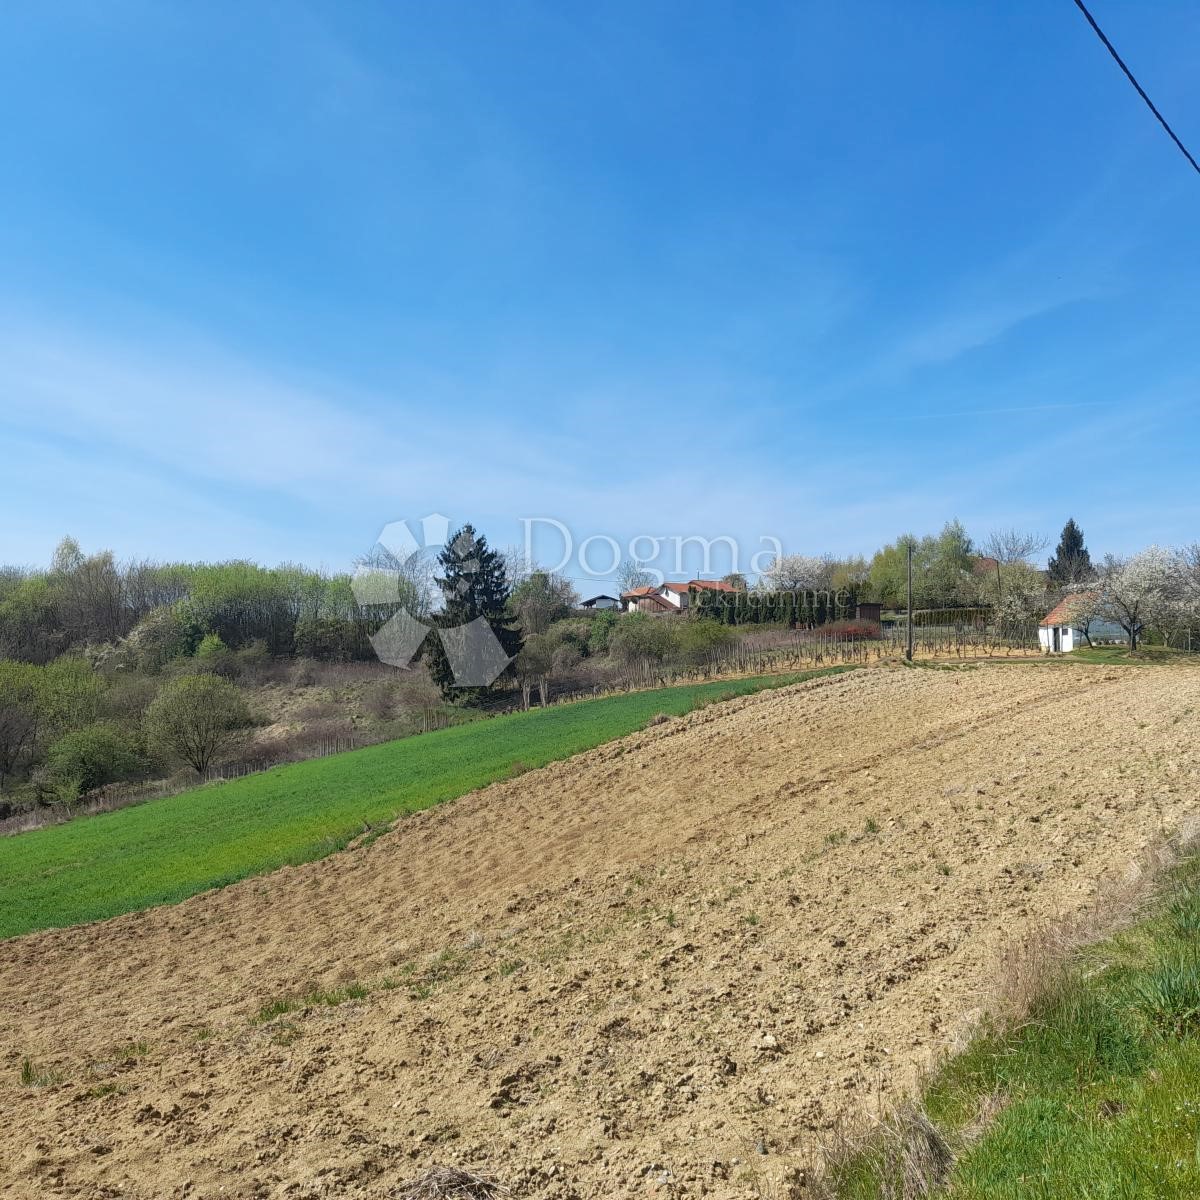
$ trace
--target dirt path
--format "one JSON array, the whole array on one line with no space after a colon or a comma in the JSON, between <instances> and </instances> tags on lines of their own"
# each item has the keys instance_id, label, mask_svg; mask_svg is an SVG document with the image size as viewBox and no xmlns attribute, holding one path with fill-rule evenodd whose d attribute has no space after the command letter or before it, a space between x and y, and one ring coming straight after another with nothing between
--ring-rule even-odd
<instances>
[{"instance_id":1,"label":"dirt path","mask_svg":"<svg viewBox=\"0 0 1200 1200\"><path fill-rule=\"evenodd\" d=\"M997 950L1031 921L1085 904L1097 878L1124 863L1198 806L1200 670L1109 670L1027 665L955 671L880 669L825 679L711 708L413 818L370 846L140 915L0 943L0 1194L7 1196L382 1197L430 1162L473 1165L499 1176L519 1197L786 1196L818 1130L845 1108L897 1087L965 1021L994 975ZM358 981L372 989L366 997L253 1022L265 1003ZM63 1079L46 1087L21 1085L24 1058Z\"/></svg>"}]
</instances>

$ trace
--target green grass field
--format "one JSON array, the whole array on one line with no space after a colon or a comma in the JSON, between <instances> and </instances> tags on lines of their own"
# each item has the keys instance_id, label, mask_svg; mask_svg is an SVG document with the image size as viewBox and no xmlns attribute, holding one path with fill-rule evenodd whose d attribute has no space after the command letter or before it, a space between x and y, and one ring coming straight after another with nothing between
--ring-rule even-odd
<instances>
[{"instance_id":1,"label":"green grass field","mask_svg":"<svg viewBox=\"0 0 1200 1200\"><path fill-rule=\"evenodd\" d=\"M973 1200L1059 1200L1068 1196L1113 1200L1189 1200L1200 1195L1200 886L1200 860L1192 859L1176 873L1171 890L1156 912L1128 931L1085 950L1046 986L1028 1016L1016 1029L985 1031L963 1053L945 1063L923 1096L923 1106L954 1158L948 1175L927 1194ZM897 1194L897 1143L886 1137L836 1171L829 1191L840 1200L877 1200ZM979 1134L979 1113L991 1114Z\"/></svg>"},{"instance_id":2,"label":"green grass field","mask_svg":"<svg viewBox=\"0 0 1200 1200\"><path fill-rule=\"evenodd\" d=\"M0 937L96 920L180 899L282 866L315 860L339 849L365 829L459 796L509 775L516 764L536 768L633 732L658 712L680 715L714 699L747 694L850 668L832 669L657 689L497 717L334 756L296 764L136 806L0 840Z\"/></svg>"},{"instance_id":3,"label":"green grass field","mask_svg":"<svg viewBox=\"0 0 1200 1200\"><path fill-rule=\"evenodd\" d=\"M1084 646L1055 660L1072 663L1083 662L1098 665L1124 665L1128 666L1183 665L1200 661L1200 656L1173 648L1141 644L1134 655L1130 655L1127 645Z\"/></svg>"}]
</instances>

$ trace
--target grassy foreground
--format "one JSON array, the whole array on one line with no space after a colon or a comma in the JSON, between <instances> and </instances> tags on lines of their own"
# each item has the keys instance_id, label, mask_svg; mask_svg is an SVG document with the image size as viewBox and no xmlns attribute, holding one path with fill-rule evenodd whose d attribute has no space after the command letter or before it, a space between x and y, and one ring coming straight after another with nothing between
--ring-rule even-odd
<instances>
[{"instance_id":1,"label":"grassy foreground","mask_svg":"<svg viewBox=\"0 0 1200 1200\"><path fill-rule=\"evenodd\" d=\"M1025 1021L1015 1029L986 1031L941 1069L923 1095L923 1118L897 1123L868 1149L836 1167L829 1192L840 1200L873 1200L914 1193L920 1177L933 1187L925 1194L965 1200L1060 1200L1067 1197L1112 1200L1190 1200L1200 1194L1200 863L1194 858L1175 873L1169 894L1154 914L1128 931L1089 948L1048 981Z\"/></svg>"},{"instance_id":2,"label":"grassy foreground","mask_svg":"<svg viewBox=\"0 0 1200 1200\"><path fill-rule=\"evenodd\" d=\"M511 774L515 766L539 767L633 732L658 712L680 715L715 699L747 694L849 669L839 668L656 689L501 716L330 757L286 766L118 811L0 839L0 938L95 920L174 901L257 874L319 858L341 848L364 829L458 796Z\"/></svg>"}]
</instances>

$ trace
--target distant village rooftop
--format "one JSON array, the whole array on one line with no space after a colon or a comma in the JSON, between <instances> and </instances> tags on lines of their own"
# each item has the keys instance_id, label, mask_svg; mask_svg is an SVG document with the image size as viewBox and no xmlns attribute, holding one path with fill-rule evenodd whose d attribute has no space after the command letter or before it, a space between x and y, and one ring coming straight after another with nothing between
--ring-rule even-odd
<instances>
[{"instance_id":1,"label":"distant village rooftop","mask_svg":"<svg viewBox=\"0 0 1200 1200\"><path fill-rule=\"evenodd\" d=\"M723 580L710 580L694 579L684 582L665 582L660 585L634 588L621 593L621 601L625 611L666 612L679 612L688 609L691 592L700 591L734 593L740 589Z\"/></svg>"}]
</instances>

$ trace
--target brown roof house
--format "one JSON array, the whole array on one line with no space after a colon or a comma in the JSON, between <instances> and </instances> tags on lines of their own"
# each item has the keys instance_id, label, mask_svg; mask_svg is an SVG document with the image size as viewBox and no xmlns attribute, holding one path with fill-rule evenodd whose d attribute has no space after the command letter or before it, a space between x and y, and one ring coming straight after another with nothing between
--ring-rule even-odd
<instances>
[{"instance_id":1,"label":"brown roof house","mask_svg":"<svg viewBox=\"0 0 1200 1200\"><path fill-rule=\"evenodd\" d=\"M1127 639L1125 631L1115 622L1088 616L1098 596L1097 592L1082 592L1071 594L1058 603L1039 623L1039 641L1043 649L1052 653L1066 653L1089 644L1121 642Z\"/></svg>"},{"instance_id":2,"label":"brown roof house","mask_svg":"<svg viewBox=\"0 0 1200 1200\"><path fill-rule=\"evenodd\" d=\"M666 582L657 586L641 587L622 593L621 599L625 611L684 612L689 607L691 592L701 590L732 593L738 591L733 585L724 581L704 580L693 580L685 582Z\"/></svg>"}]
</instances>

